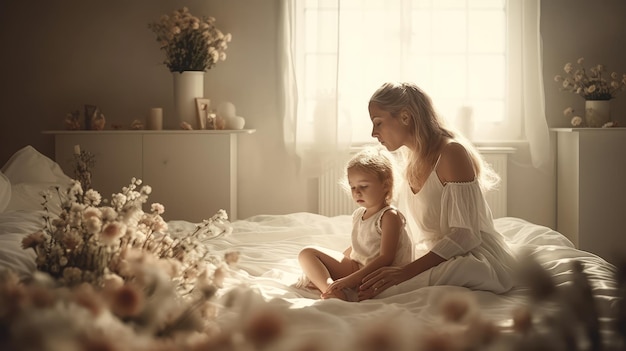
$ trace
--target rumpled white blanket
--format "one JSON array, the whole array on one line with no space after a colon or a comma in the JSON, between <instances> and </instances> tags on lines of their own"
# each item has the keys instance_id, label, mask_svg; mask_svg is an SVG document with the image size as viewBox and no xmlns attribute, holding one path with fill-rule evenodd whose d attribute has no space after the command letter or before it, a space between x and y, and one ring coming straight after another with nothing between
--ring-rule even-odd
<instances>
[{"instance_id":1,"label":"rumpled white blanket","mask_svg":"<svg viewBox=\"0 0 626 351\"><path fill-rule=\"evenodd\" d=\"M239 263L232 269L218 300L224 306L217 319L223 328L234 328L246 322L247 317L260 309L271 309L279 316L285 329L280 340L272 349L287 350L309 342L325 350L344 350L353 348L364 336L373 331L388 330L396 335L398 340L410 340L417 333L452 327L444 323L441 311L441 300L454 296L470 301L476 316L492 322L505 333L510 332L514 310L529 303L528 290L520 287L502 295L452 286L436 286L408 289L361 302L347 302L336 299L319 300L319 292L294 287L302 272L297 260L298 252L306 245L318 245L342 251L349 245L351 224L349 216L327 217L309 213L294 213L286 215L263 215L233 222L233 232L229 235L208 242L214 252L234 250L241 252ZM515 252L531 253L552 276L557 286L567 285L572 277L572 260L578 260L583 264L593 288L597 309L602 316L610 316L611 306L616 302L615 267L595 255L576 249L568 239L556 231L516 218L509 217L496 219L496 227L504 236ZM184 229L193 224L180 221L171 221L170 229Z\"/></svg>"}]
</instances>

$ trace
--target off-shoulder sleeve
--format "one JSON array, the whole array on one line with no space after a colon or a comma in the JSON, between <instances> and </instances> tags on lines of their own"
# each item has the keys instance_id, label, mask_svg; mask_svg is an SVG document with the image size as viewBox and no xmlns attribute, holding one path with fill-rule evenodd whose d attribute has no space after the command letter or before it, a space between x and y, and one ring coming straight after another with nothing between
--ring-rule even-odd
<instances>
[{"instance_id":1,"label":"off-shoulder sleeve","mask_svg":"<svg viewBox=\"0 0 626 351\"><path fill-rule=\"evenodd\" d=\"M447 183L444 187L442 194L441 205L441 218L440 227L444 237L432 247L431 251L445 259L464 254L481 244L482 240L481 235L481 218L486 215L487 209L484 197L477 181L457 183Z\"/></svg>"}]
</instances>

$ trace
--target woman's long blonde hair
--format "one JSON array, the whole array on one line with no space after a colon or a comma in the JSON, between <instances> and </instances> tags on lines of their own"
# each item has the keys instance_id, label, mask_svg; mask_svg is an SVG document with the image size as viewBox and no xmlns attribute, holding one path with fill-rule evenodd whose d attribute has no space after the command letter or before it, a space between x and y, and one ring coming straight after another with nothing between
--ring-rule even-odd
<instances>
[{"instance_id":1,"label":"woman's long blonde hair","mask_svg":"<svg viewBox=\"0 0 626 351\"><path fill-rule=\"evenodd\" d=\"M438 116L434 108L430 97L415 84L408 82L387 82L374 92L369 103L375 103L382 109L390 113L393 118L400 118L403 113L408 113L409 118L407 128L409 128L410 134L414 139L415 150L406 153L406 178L411 186L421 188L434 166L439 156L439 149L443 140L448 138L462 144L467 151L472 160L475 173L480 185L485 191L496 187L500 178L484 160L472 143L451 128L445 125L445 121Z\"/></svg>"}]
</instances>

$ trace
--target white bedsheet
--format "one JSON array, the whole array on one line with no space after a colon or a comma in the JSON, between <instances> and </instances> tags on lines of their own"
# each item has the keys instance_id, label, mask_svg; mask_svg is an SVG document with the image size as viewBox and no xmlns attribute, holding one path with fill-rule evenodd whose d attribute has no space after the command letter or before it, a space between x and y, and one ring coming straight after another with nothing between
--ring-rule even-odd
<instances>
[{"instance_id":1,"label":"white bedsheet","mask_svg":"<svg viewBox=\"0 0 626 351\"><path fill-rule=\"evenodd\" d=\"M474 301L477 315L496 324L504 334L510 333L513 310L528 303L527 289L519 288L502 295L449 286L433 286L357 303L345 302L337 299L319 300L319 292L293 287L301 273L297 258L298 253L305 245L318 245L342 251L349 245L350 216L326 217L309 213L294 213L289 215L257 216L233 222L233 234L207 242L216 251L238 250L241 256L237 268L232 269L218 300L221 305L235 306L221 310L218 320L222 328L237 327L257 309L269 309L276 312L285 323L284 337L272 349L290 349L306 340L311 340L327 351L349 349L373 329L386 328L399 335L398 340L412 340L415 334L432 329L441 330L444 324L440 308L440 301L453 295ZM615 268L597 256L575 249L570 241L560 234L546 227L536 225L520 219L508 217L496 220L496 228L503 233L514 251L527 250L534 255L542 266L552 274L557 285L567 285L572 276L571 261L575 259L582 262L594 290L596 304L600 315L608 317L616 298L614 278ZM191 223L171 221L170 229L191 228Z\"/></svg>"}]
</instances>

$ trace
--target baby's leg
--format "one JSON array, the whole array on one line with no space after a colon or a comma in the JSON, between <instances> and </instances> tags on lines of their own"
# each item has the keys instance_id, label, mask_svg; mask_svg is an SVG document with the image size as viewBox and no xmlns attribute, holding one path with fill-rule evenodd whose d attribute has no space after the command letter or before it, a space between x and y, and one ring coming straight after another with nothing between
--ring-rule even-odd
<instances>
[{"instance_id":1,"label":"baby's leg","mask_svg":"<svg viewBox=\"0 0 626 351\"><path fill-rule=\"evenodd\" d=\"M315 286L322 292L325 292L330 284L335 280L347 276L353 272L353 261L341 253L333 250L317 247L307 247L301 251L298 257L301 266L304 272Z\"/></svg>"}]
</instances>

